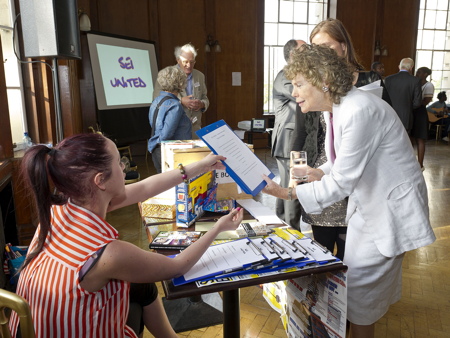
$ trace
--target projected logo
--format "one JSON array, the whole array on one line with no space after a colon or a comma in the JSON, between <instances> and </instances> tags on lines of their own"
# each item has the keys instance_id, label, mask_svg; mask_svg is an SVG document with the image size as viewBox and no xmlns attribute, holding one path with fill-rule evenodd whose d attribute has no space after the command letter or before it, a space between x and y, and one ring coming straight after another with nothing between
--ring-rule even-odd
<instances>
[{"instance_id":1,"label":"projected logo","mask_svg":"<svg viewBox=\"0 0 450 338\"><path fill-rule=\"evenodd\" d=\"M147 50L98 44L96 45L100 63L101 74L107 106L116 105L147 103L151 102L153 91L153 85L149 53Z\"/></svg>"}]
</instances>

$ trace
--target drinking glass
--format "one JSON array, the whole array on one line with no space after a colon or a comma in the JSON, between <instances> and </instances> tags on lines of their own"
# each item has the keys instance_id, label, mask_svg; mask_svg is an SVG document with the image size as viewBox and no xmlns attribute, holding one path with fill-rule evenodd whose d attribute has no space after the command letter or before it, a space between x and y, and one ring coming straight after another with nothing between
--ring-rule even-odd
<instances>
[{"instance_id":1,"label":"drinking glass","mask_svg":"<svg viewBox=\"0 0 450 338\"><path fill-rule=\"evenodd\" d=\"M307 152L305 151L291 151L290 154L290 164L292 172L292 177L295 179L302 181L306 181L308 177L307 176Z\"/></svg>"}]
</instances>

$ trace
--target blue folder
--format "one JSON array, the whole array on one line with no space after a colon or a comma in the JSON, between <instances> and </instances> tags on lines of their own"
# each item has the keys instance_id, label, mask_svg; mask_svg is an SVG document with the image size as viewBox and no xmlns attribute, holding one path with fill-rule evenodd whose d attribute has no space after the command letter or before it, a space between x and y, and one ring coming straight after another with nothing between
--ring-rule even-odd
<instances>
[{"instance_id":1,"label":"blue folder","mask_svg":"<svg viewBox=\"0 0 450 338\"><path fill-rule=\"evenodd\" d=\"M222 161L226 168L226 172L229 174L245 193L250 194L253 196L257 194L266 186L266 182L261 178L261 182L255 189L251 190L237 174L229 166L226 162ZM239 138L226 123L223 119L196 131L196 133L205 143L211 150L214 154L218 154L216 150L204 139L205 135L221 127L226 126L232 131L234 136L241 142L243 142ZM269 173L268 177L272 179L276 176L268 169Z\"/></svg>"}]
</instances>

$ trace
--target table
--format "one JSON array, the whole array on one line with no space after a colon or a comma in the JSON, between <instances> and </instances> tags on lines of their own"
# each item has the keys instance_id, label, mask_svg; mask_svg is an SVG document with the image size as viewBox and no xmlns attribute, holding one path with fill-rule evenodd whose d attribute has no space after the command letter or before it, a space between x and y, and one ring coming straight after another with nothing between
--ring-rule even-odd
<instances>
[{"instance_id":1,"label":"table","mask_svg":"<svg viewBox=\"0 0 450 338\"><path fill-rule=\"evenodd\" d=\"M220 324L218 320L218 316L222 317L222 313L202 301L200 296L214 293L223 292L223 299L222 303L224 337L229 338L240 337L240 288L306 276L314 274L343 271L347 270L347 266L342 263L337 263L332 265L322 266L297 271L257 278L228 283L223 283L197 288L196 283L191 283L178 286L174 286L171 280L162 281L163 290L168 301L185 299L193 299L198 301L198 307L202 314L206 313L206 317L212 317L206 325L196 327L202 327ZM200 222L208 218L221 217L217 214L208 212L196 222ZM158 252L166 255L170 255L179 252L171 250L158 250ZM251 215L246 211L244 213L244 219L250 219ZM176 230L176 223L171 221L167 222L173 226L172 230ZM172 312L178 312L175 307L173 311L167 311L170 319ZM178 230L193 230L193 226L188 229L184 228ZM149 238L151 242L151 235L147 232ZM186 312L189 312L189 308Z\"/></svg>"},{"instance_id":2,"label":"table","mask_svg":"<svg viewBox=\"0 0 450 338\"><path fill-rule=\"evenodd\" d=\"M214 292L223 292L223 337L230 338L240 337L240 304L239 293L240 288L273 282L301 277L313 274L342 271L346 270L347 266L342 263L331 265L323 266L292 272L245 280L229 283L223 283L199 288L193 283L178 286L174 286L171 280L167 280L162 282L163 287L167 300L171 300L188 297L198 296Z\"/></svg>"}]
</instances>

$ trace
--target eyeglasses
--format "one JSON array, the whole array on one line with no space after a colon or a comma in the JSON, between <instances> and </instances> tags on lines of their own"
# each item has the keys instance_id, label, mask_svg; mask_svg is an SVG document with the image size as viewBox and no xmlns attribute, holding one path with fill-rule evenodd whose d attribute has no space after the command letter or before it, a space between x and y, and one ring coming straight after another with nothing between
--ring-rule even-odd
<instances>
[{"instance_id":1,"label":"eyeglasses","mask_svg":"<svg viewBox=\"0 0 450 338\"><path fill-rule=\"evenodd\" d=\"M181 61L181 64L182 62L183 66L187 66L188 64L193 65L196 63L196 60L190 60L186 59L181 56L179 57Z\"/></svg>"}]
</instances>

